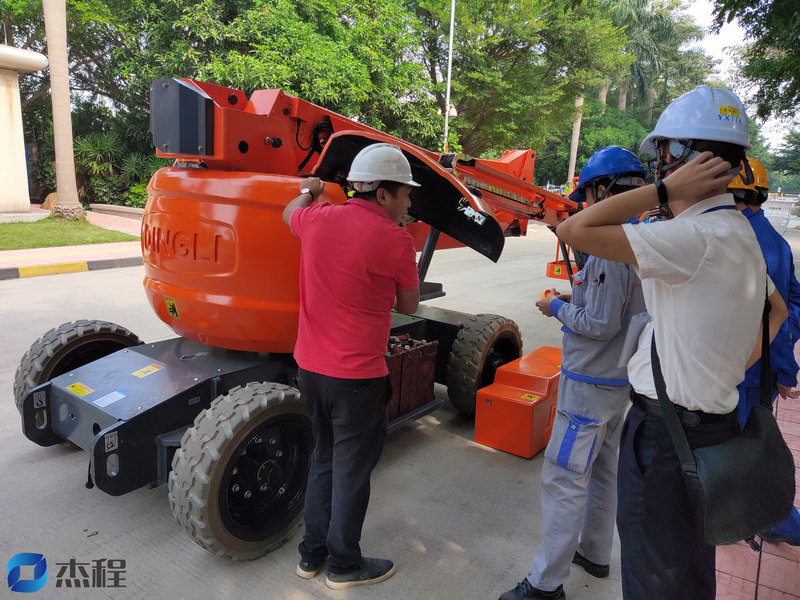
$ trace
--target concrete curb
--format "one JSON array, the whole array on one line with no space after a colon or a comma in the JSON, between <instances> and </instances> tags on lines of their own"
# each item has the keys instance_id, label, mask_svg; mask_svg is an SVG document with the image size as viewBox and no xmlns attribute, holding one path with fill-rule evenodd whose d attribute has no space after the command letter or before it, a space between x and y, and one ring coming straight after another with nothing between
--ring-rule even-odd
<instances>
[{"instance_id":1,"label":"concrete curb","mask_svg":"<svg viewBox=\"0 0 800 600\"><path fill-rule=\"evenodd\" d=\"M105 204L90 204L89 207L91 212L127 218L141 221L144 214L144 208L140 208L117 205Z\"/></svg>"},{"instance_id":2,"label":"concrete curb","mask_svg":"<svg viewBox=\"0 0 800 600\"><path fill-rule=\"evenodd\" d=\"M143 264L143 257L129 257L116 259L103 259L88 261L80 261L19 267L0 269L0 280L5 280L77 272L99 270L121 267L139 266Z\"/></svg>"}]
</instances>

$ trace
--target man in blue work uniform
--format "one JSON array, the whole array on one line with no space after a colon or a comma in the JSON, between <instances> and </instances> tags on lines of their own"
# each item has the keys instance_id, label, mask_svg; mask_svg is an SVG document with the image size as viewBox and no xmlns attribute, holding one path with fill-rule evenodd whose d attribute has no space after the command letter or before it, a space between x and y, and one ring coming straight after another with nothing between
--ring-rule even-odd
<instances>
[{"instance_id":1,"label":"man in blue work uniform","mask_svg":"<svg viewBox=\"0 0 800 600\"><path fill-rule=\"evenodd\" d=\"M798 365L794 357L794 347L800 335L800 284L795 277L792 252L789 245L770 223L760 206L768 199L769 186L764 166L756 159L748 156L747 161L752 172L753 183L746 184L741 174L728 186L728 191L734 195L737 209L747 218L754 232L766 262L768 274L787 305L789 315L770 346L770 365L772 377L770 384L770 397L774 401L778 394L787 399L797 399L800 395L800 390L792 390L797 384ZM737 387L739 394L738 415L739 423L743 428L753 407L760 403L760 360L746 371L745 378ZM800 514L795 507L790 517L762 536L766 541L775 542L784 541L792 545L800 545Z\"/></svg>"},{"instance_id":2,"label":"man in blue work uniform","mask_svg":"<svg viewBox=\"0 0 800 600\"><path fill-rule=\"evenodd\" d=\"M640 282L632 267L587 255L584 266L574 275L572 295L560 295L555 291L535 304L541 312L562 322L564 334L557 411L541 474L543 541L528 574L514 589L502 594L501 600L565 598L563 584L569 576L570 564L575 562L596 578L608 577L616 510L617 453L624 414L629 403L626 367L620 365L620 357L631 317L645 311ZM597 151L584 165L576 190L570 197L591 205L617 193L644 185L645 170L635 154L618 147L606 147Z\"/></svg>"}]
</instances>

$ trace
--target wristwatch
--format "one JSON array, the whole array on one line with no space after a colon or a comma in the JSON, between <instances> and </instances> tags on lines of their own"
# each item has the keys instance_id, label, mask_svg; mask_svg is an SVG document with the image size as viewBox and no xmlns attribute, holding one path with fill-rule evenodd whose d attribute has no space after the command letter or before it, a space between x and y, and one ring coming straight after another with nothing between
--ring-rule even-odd
<instances>
[{"instance_id":1,"label":"wristwatch","mask_svg":"<svg viewBox=\"0 0 800 600\"><path fill-rule=\"evenodd\" d=\"M659 203L659 208L668 204L668 194L667 189L662 180L655 180L655 185L657 192Z\"/></svg>"},{"instance_id":2,"label":"wristwatch","mask_svg":"<svg viewBox=\"0 0 800 600\"><path fill-rule=\"evenodd\" d=\"M312 200L312 202L315 198L314 194L313 193L309 188L305 187L300 190L300 194L308 194L311 196Z\"/></svg>"}]
</instances>

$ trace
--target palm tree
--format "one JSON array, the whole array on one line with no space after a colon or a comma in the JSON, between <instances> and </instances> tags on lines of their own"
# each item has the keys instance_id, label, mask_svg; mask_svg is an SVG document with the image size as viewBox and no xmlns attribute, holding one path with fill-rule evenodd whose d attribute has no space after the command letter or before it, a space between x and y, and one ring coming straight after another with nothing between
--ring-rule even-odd
<instances>
[{"instance_id":1,"label":"palm tree","mask_svg":"<svg viewBox=\"0 0 800 600\"><path fill-rule=\"evenodd\" d=\"M67 219L84 218L84 211L78 199L74 164L68 58L67 50L66 9L65 0L43 0L43 6L50 72L54 138L54 145L56 161L57 202L52 214Z\"/></svg>"},{"instance_id":2,"label":"palm tree","mask_svg":"<svg viewBox=\"0 0 800 600\"><path fill-rule=\"evenodd\" d=\"M574 176L575 172L580 131L582 120L582 109L584 102L584 97L582 94L576 98L575 104L577 115L573 123L572 137L571 142L568 170L567 183L571 182Z\"/></svg>"},{"instance_id":3,"label":"palm tree","mask_svg":"<svg viewBox=\"0 0 800 600\"><path fill-rule=\"evenodd\" d=\"M653 83L661 72L666 47L679 44L687 40L682 37L685 32L680 26L680 22L666 6L655 6L648 0L617 0L608 7L611 20L618 27L624 30L629 40L625 50L634 57L629 69L617 84L619 92L618 109L623 110L627 109L629 93L635 92L641 97L646 97L650 115L648 120L652 118ZM605 98L601 91L600 99L604 102Z\"/></svg>"}]
</instances>

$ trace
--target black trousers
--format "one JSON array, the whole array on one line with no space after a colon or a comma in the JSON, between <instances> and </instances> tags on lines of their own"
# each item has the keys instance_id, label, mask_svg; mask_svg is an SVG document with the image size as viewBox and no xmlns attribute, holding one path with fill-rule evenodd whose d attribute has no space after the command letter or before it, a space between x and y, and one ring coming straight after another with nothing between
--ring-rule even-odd
<instances>
[{"instance_id":1,"label":"black trousers","mask_svg":"<svg viewBox=\"0 0 800 600\"><path fill-rule=\"evenodd\" d=\"M343 379L326 376L299 369L298 380L300 391L311 416L315 446L308 478L305 503L305 535L298 548L302 558L313 562L328 559L330 570L335 573L344 573L358 569L361 557L360 544L361 532L370 496L370 476L381 454L386 433L386 400L390 385L387 377L368 379Z\"/></svg>"},{"instance_id":2,"label":"black trousers","mask_svg":"<svg viewBox=\"0 0 800 600\"><path fill-rule=\"evenodd\" d=\"M698 521L690 504L676 451L663 419L634 405L630 410L622 430L618 475L618 495L617 524L621 545L623 599L628 600L674 600L678 598L697 600L714 600L716 587L715 562L715 547L706 542L703 535L703 524ZM703 422L692 428L684 426L690 446L694 448L721 443L736 435L739 430L735 411L708 422Z\"/></svg>"}]
</instances>

